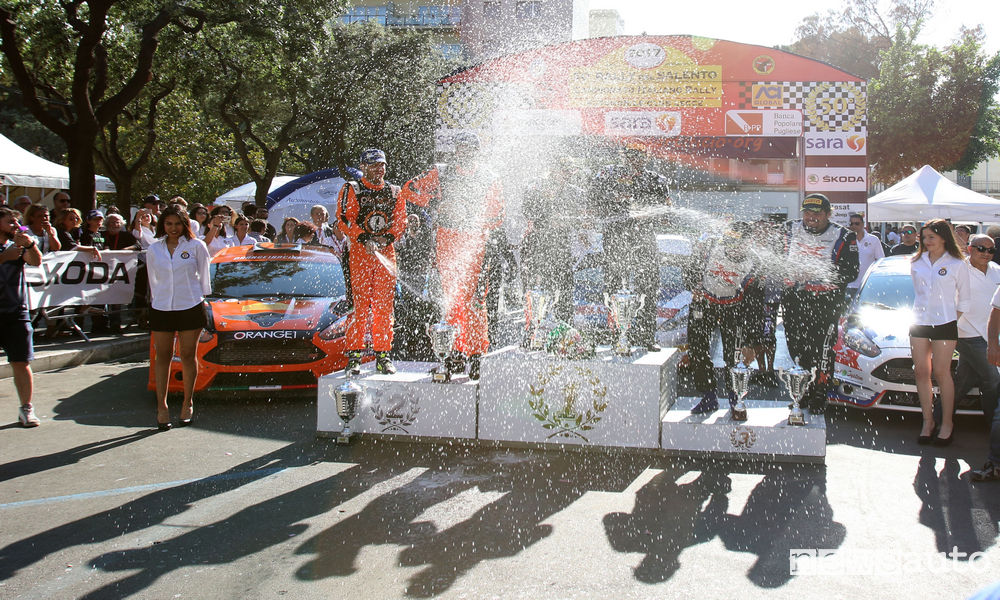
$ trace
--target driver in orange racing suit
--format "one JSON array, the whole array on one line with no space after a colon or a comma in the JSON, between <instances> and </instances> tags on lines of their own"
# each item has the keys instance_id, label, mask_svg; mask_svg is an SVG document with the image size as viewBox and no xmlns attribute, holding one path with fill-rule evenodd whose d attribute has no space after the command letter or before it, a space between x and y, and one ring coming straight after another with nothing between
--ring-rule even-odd
<instances>
[{"instance_id":1,"label":"driver in orange racing suit","mask_svg":"<svg viewBox=\"0 0 1000 600\"><path fill-rule=\"evenodd\" d=\"M463 133L455 138L454 166L436 165L429 171L406 183L400 196L408 202L429 209L436 227L436 262L441 284L445 321L458 328L452 365L455 371L464 371L465 356L469 359L469 379L478 379L481 356L488 350L488 319L485 301L486 277L482 271L487 239L490 233L501 225L504 211L501 186L495 175L478 163L479 139L475 134Z\"/></svg>"},{"instance_id":2,"label":"driver in orange racing suit","mask_svg":"<svg viewBox=\"0 0 1000 600\"><path fill-rule=\"evenodd\" d=\"M349 265L352 281L351 291L354 308L354 317L350 324L346 335L348 363L345 373L359 375L366 330L371 327L372 348L376 354L376 372L391 374L397 372L388 355L392 348L394 302L396 278L396 262L393 244L404 232L407 224L405 203L399 193L399 188L384 180L386 161L384 151L369 148L360 155L360 169L363 176L359 182L349 181L341 189L338 200L337 225L348 237L350 246Z\"/></svg>"}]
</instances>

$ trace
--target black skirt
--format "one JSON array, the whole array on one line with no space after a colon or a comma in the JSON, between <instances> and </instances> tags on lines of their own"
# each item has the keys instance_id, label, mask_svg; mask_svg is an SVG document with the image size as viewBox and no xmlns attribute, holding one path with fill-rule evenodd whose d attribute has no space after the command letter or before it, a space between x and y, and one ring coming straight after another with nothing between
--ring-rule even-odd
<instances>
[{"instance_id":1,"label":"black skirt","mask_svg":"<svg viewBox=\"0 0 1000 600\"><path fill-rule=\"evenodd\" d=\"M909 332L910 338L923 338L933 340L958 340L957 321L952 321L947 323L939 325L919 325L915 324L910 326Z\"/></svg>"},{"instance_id":2,"label":"black skirt","mask_svg":"<svg viewBox=\"0 0 1000 600\"><path fill-rule=\"evenodd\" d=\"M149 326L151 331L173 332L203 329L206 325L205 311L203 305L200 303L188 309L176 311L162 311L150 308L149 319Z\"/></svg>"}]
</instances>

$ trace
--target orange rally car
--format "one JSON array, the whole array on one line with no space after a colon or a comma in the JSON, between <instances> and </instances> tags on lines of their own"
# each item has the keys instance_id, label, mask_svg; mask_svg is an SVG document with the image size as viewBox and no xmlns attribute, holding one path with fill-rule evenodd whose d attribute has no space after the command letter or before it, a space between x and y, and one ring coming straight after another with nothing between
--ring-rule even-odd
<instances>
[{"instance_id":1,"label":"orange rally car","mask_svg":"<svg viewBox=\"0 0 1000 600\"><path fill-rule=\"evenodd\" d=\"M325 247L291 244L260 243L223 249L213 257L211 267L213 293L205 302L208 325L200 337L197 352L199 370L194 390L220 392L309 390L316 389L317 377L346 367L345 336L351 313L345 298L345 283L339 258ZM182 392L182 376L176 345L167 390ZM154 391L153 366L155 357L151 343L148 388Z\"/></svg>"}]
</instances>

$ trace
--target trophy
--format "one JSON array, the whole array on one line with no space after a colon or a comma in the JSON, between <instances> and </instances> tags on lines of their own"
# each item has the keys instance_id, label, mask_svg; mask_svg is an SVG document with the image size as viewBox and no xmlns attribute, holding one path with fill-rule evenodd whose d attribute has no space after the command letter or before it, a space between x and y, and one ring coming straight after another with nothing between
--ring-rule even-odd
<instances>
[{"instance_id":1,"label":"trophy","mask_svg":"<svg viewBox=\"0 0 1000 600\"><path fill-rule=\"evenodd\" d=\"M734 366L729 369L731 387L736 397L736 402L731 408L731 419L734 421L747 421L747 410L744 399L748 392L749 381L752 371L742 360L742 354L740 350L736 350L736 362Z\"/></svg>"},{"instance_id":2,"label":"trophy","mask_svg":"<svg viewBox=\"0 0 1000 600\"><path fill-rule=\"evenodd\" d=\"M547 291L537 288L530 290L526 293L529 313L529 322L530 332L527 346L528 350L536 351L544 349L546 334L552 323L547 318L553 306L559 299L559 294L551 295Z\"/></svg>"},{"instance_id":3,"label":"trophy","mask_svg":"<svg viewBox=\"0 0 1000 600\"><path fill-rule=\"evenodd\" d=\"M604 296L605 304L609 310L610 319L618 333L618 338L614 346L615 353L622 356L630 356L632 348L627 334L633 320L645 303L645 296L634 293L625 288L624 287L610 297L606 292Z\"/></svg>"},{"instance_id":4,"label":"trophy","mask_svg":"<svg viewBox=\"0 0 1000 600\"><path fill-rule=\"evenodd\" d=\"M440 362L431 371L433 383L444 383L450 381L451 375L449 360L458 333L457 328L443 321L426 325L426 332L430 339L432 350Z\"/></svg>"},{"instance_id":5,"label":"trophy","mask_svg":"<svg viewBox=\"0 0 1000 600\"><path fill-rule=\"evenodd\" d=\"M816 367L809 370L796 366L790 369L780 371L780 378L784 382L793 401L788 420L788 425L800 426L805 425L804 415L800 407L800 404L806 393L808 385L810 384L815 376Z\"/></svg>"},{"instance_id":6,"label":"trophy","mask_svg":"<svg viewBox=\"0 0 1000 600\"><path fill-rule=\"evenodd\" d=\"M344 426L336 440L338 444L349 444L351 435L350 422L357 414L358 407L364 395L364 389L358 384L350 379L346 379L335 391L335 395L337 414L344 421Z\"/></svg>"}]
</instances>

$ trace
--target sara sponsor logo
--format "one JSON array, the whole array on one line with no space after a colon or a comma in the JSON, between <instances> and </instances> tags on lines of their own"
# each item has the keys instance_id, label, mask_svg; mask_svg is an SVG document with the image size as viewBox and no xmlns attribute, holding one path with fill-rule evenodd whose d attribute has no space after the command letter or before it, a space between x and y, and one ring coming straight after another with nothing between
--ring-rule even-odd
<instances>
[{"instance_id":1,"label":"sara sponsor logo","mask_svg":"<svg viewBox=\"0 0 1000 600\"><path fill-rule=\"evenodd\" d=\"M299 332L291 330L281 330L277 331L238 331L231 334L232 339L237 340L260 340L283 339L296 339Z\"/></svg>"},{"instance_id":2,"label":"sara sponsor logo","mask_svg":"<svg viewBox=\"0 0 1000 600\"><path fill-rule=\"evenodd\" d=\"M863 167L855 168L806 168L806 191L867 191L867 169Z\"/></svg>"},{"instance_id":3,"label":"sara sponsor logo","mask_svg":"<svg viewBox=\"0 0 1000 600\"><path fill-rule=\"evenodd\" d=\"M833 155L837 156L852 155L864 155L866 151L866 133L846 133L842 132L830 133L821 133L807 133L805 139L805 154L810 155Z\"/></svg>"},{"instance_id":4,"label":"sara sponsor logo","mask_svg":"<svg viewBox=\"0 0 1000 600\"><path fill-rule=\"evenodd\" d=\"M754 84L752 87L751 103L753 107L763 107L782 108L784 103L784 86L778 85Z\"/></svg>"},{"instance_id":5,"label":"sara sponsor logo","mask_svg":"<svg viewBox=\"0 0 1000 600\"><path fill-rule=\"evenodd\" d=\"M610 111L605 114L605 134L610 135L673 137L680 135L681 131L681 113L674 111Z\"/></svg>"}]
</instances>

